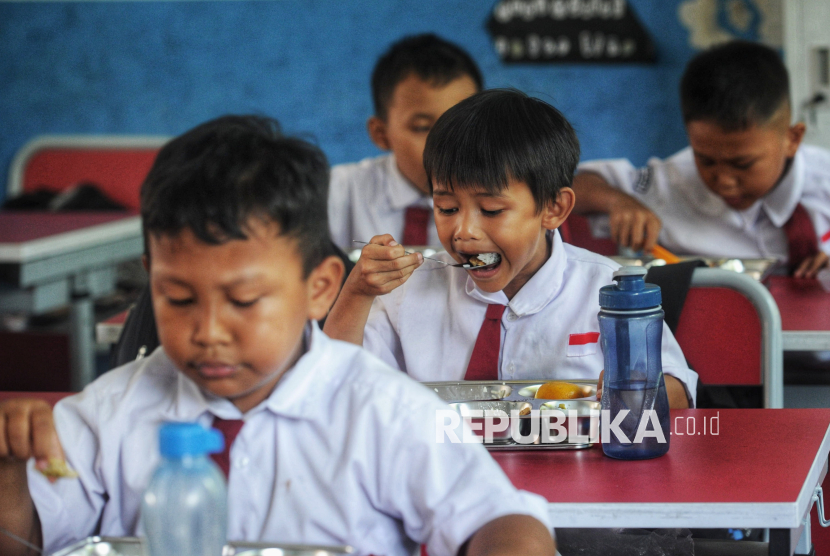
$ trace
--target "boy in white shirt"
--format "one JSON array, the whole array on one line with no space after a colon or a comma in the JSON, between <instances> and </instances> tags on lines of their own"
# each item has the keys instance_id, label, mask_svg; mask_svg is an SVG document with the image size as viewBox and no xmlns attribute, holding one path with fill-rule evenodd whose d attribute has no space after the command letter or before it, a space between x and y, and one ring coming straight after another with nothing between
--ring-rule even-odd
<instances>
[{"instance_id":1,"label":"boy in white shirt","mask_svg":"<svg viewBox=\"0 0 830 556\"><path fill-rule=\"evenodd\" d=\"M612 274L620 265L606 258L563 243L557 230L573 208L574 194L569 186L579 157L579 143L568 121L552 106L514 90L492 90L479 93L448 110L437 122L427 140L424 159L433 194L437 232L447 253L437 256L447 263L466 263L483 253L499 260L494 268L464 270L425 259L418 253L409 254L389 235L373 237L347 280L324 328L330 336L360 344L419 381L534 379L599 379L604 359L599 348L599 288L612 282ZM688 368L680 349L668 328L664 326L662 360L671 407L693 406L698 376Z\"/></svg>"},{"instance_id":2,"label":"boy in white shirt","mask_svg":"<svg viewBox=\"0 0 830 556\"><path fill-rule=\"evenodd\" d=\"M680 86L681 104L690 146L665 160L651 159L645 168L638 169L625 159L589 161L580 165L573 185L578 199L574 210L581 214L607 214L609 219L592 218L596 235L610 234L620 245L648 250L658 241L675 254L725 258L775 258L787 263L795 277L812 277L827 264L830 251L830 151L801 143L806 128L802 122L790 126L791 112L787 71L777 52L761 44L737 41L715 47L696 56L686 67Z\"/></svg>"},{"instance_id":3,"label":"boy in white shirt","mask_svg":"<svg viewBox=\"0 0 830 556\"><path fill-rule=\"evenodd\" d=\"M353 240L366 241L377 234L392 233L407 245L438 245L432 218L432 203L423 166L422 157L426 137L435 121L450 107L480 90L483 85L481 73L473 59L459 47L433 34L422 34L403 38L392 45L376 64L371 79L374 114L367 122L368 133L374 144L388 154L354 163L337 165L332 168L329 198L329 214L332 237L335 243L347 252L355 248Z\"/></svg>"},{"instance_id":4,"label":"boy in white shirt","mask_svg":"<svg viewBox=\"0 0 830 556\"><path fill-rule=\"evenodd\" d=\"M432 555L479 554L553 554L555 550L547 522L548 506L541 497L517 491L481 445L435 442L435 412L447 407L435 395L358 347L328 339L316 326L335 298L343 272L341 259L331 255L326 213L328 169L324 155L313 145L282 135L275 121L262 118L229 116L201 125L163 147L143 186L141 203L152 295L161 346L148 357L113 370L52 409L40 400L16 400L0 403L0 527L49 553L90 535L129 536L141 534L140 501L158 459L157 430L163 421L197 421L227 431L227 449L215 459L228 474L229 539L353 546L358 554L407 555L422 542ZM80 476L50 482L40 472L50 459L65 460ZM28 547L0 533L0 554L28 554Z\"/></svg>"}]
</instances>

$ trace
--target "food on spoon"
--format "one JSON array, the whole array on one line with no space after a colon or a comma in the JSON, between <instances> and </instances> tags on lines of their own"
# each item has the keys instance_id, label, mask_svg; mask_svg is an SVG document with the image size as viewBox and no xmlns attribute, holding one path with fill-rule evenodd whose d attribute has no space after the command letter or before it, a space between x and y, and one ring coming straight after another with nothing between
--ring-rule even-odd
<instances>
[{"instance_id":1,"label":"food on spoon","mask_svg":"<svg viewBox=\"0 0 830 556\"><path fill-rule=\"evenodd\" d=\"M47 466L40 471L43 475L50 479L69 478L77 478L79 474L68 466L65 460L57 458L49 458Z\"/></svg>"},{"instance_id":2,"label":"food on spoon","mask_svg":"<svg viewBox=\"0 0 830 556\"><path fill-rule=\"evenodd\" d=\"M540 386L535 395L536 399L574 399L584 397L583 388L572 383L561 381L550 381Z\"/></svg>"},{"instance_id":3,"label":"food on spoon","mask_svg":"<svg viewBox=\"0 0 830 556\"><path fill-rule=\"evenodd\" d=\"M474 267L485 266L497 263L500 259L500 255L496 253L483 253L476 255L472 256L469 260L469 266Z\"/></svg>"}]
</instances>

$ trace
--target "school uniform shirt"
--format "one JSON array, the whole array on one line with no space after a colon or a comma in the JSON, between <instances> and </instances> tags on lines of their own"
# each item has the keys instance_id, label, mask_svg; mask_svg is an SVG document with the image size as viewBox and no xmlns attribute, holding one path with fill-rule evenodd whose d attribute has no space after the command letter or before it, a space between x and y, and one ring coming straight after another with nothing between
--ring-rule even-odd
<instances>
[{"instance_id":1,"label":"school uniform shirt","mask_svg":"<svg viewBox=\"0 0 830 556\"><path fill-rule=\"evenodd\" d=\"M306 335L310 348L284 376L268 399L244 415L228 400L207 395L175 368L161 346L148 357L106 373L79 394L57 403L54 413L57 430L70 466L79 473L79 479L62 479L53 484L29 466L29 486L41 520L47 554L92 534L123 536L141 535L140 510L142 495L159 460L157 430L163 421L198 421L208 426L215 417L246 420L231 449L228 494L228 536L230 540L353 546L358 554L411 555L419 543L426 544L431 555L455 555L461 545L486 522L507 514L529 514L548 525L548 506L544 498L515 489L481 444L437 443L435 414L448 406L426 388L389 367L359 347L329 339L314 324Z\"/></svg>"},{"instance_id":2,"label":"school uniform shirt","mask_svg":"<svg viewBox=\"0 0 830 556\"><path fill-rule=\"evenodd\" d=\"M403 242L406 209L412 205L433 210L432 197L425 196L402 175L398 168L393 153L373 158L368 158L356 163L341 164L333 167L331 171L329 198L329 220L332 237L335 243L347 252L359 247L352 240L368 242L373 236L390 233L398 242ZM432 213L427 226L427 245L440 245Z\"/></svg>"},{"instance_id":3,"label":"school uniform shirt","mask_svg":"<svg viewBox=\"0 0 830 556\"><path fill-rule=\"evenodd\" d=\"M576 379L597 380L604 365L602 350L599 345L599 289L613 282L613 273L620 265L607 258L563 242L557 230L547 236L552 243L552 253L547 261L509 301L503 291L490 293L480 290L466 271L427 261L413 273L405 283L388 294L375 298L364 332L364 347L391 365L401 369L418 381L463 381L488 304L496 303L508 306L502 316L499 380L546 379ZM664 373L677 377L686 387L687 398L694 404L698 374L689 369L679 346L664 322L662 338L662 361ZM441 253L435 257L450 261L449 254Z\"/></svg>"},{"instance_id":4,"label":"school uniform shirt","mask_svg":"<svg viewBox=\"0 0 830 556\"><path fill-rule=\"evenodd\" d=\"M792 215L798 203L803 205L810 217L817 234L819 249L830 255L830 151L815 146L803 145L798 150L787 173L778 185L749 208L741 211L729 207L722 198L707 188L698 173L691 148L686 148L665 160L652 158L644 168L636 168L626 159L588 161L579 165L578 172L590 171L600 174L609 184L635 197L657 214L662 221L659 243L678 255L693 255L714 258L774 258L784 262L788 256L787 239L782 227ZM607 216L590 217L594 236L609 237Z\"/></svg>"}]
</instances>

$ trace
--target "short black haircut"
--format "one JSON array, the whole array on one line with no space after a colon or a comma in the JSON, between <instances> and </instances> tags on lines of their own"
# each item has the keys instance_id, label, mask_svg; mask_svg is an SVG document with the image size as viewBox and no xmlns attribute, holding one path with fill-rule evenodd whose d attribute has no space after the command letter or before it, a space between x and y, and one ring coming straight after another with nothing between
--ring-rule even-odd
<instances>
[{"instance_id":1,"label":"short black haircut","mask_svg":"<svg viewBox=\"0 0 830 556\"><path fill-rule=\"evenodd\" d=\"M556 108L541 100L514 89L491 89L473 95L446 111L436 122L427 138L423 159L431 190L436 183L452 188L481 188L491 193L497 193L507 187L510 179L524 182L532 193L538 213L557 199L560 189L571 185L580 154L579 142L572 126Z\"/></svg>"},{"instance_id":2,"label":"short black haircut","mask_svg":"<svg viewBox=\"0 0 830 556\"><path fill-rule=\"evenodd\" d=\"M766 125L784 105L789 107L789 80L787 70L778 52L762 44L745 41L731 41L702 52L693 58L688 64L681 79L680 88L681 103L684 122L709 120L728 131L744 130L756 125Z\"/></svg>"},{"instance_id":3,"label":"short black haircut","mask_svg":"<svg viewBox=\"0 0 830 556\"><path fill-rule=\"evenodd\" d=\"M278 224L280 234L295 239L303 261L305 277L327 256L332 254L327 213L329 170L327 159L319 148L302 139L283 135L278 121L266 117L229 115L203 123L169 142L160 150L141 188L141 212L146 246L150 235L176 235L189 228L196 237L208 244L220 244L233 239L247 239L246 229L252 217Z\"/></svg>"},{"instance_id":4,"label":"short black haircut","mask_svg":"<svg viewBox=\"0 0 830 556\"><path fill-rule=\"evenodd\" d=\"M479 91L483 88L483 79L479 68L471 56L458 46L431 33L407 36L391 45L389 49L379 58L372 73L371 84L375 116L383 120L387 118L389 105L397 85L413 73L422 80L438 86L443 86L465 75L470 77L475 83Z\"/></svg>"}]
</instances>

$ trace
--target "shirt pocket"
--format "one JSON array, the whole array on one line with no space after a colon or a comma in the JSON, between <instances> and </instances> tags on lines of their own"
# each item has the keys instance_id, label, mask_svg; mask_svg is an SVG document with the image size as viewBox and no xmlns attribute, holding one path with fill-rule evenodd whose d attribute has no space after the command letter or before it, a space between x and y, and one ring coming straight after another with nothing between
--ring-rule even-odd
<instances>
[{"instance_id":1,"label":"shirt pocket","mask_svg":"<svg viewBox=\"0 0 830 556\"><path fill-rule=\"evenodd\" d=\"M596 354L598 350L599 338L599 332L586 332L588 333L569 334L567 357L581 357Z\"/></svg>"}]
</instances>

